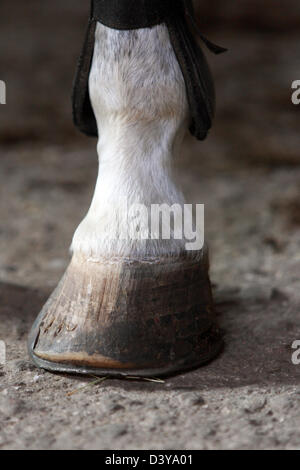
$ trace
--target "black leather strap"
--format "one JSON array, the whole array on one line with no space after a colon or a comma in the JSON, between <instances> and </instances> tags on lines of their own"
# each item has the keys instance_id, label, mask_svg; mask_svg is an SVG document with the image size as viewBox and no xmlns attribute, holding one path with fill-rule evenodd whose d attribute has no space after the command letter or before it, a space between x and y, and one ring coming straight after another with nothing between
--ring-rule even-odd
<instances>
[{"instance_id":1,"label":"black leather strap","mask_svg":"<svg viewBox=\"0 0 300 470\"><path fill-rule=\"evenodd\" d=\"M215 108L215 96L213 80L204 55L192 33L193 29L211 51L218 54L227 50L212 43L202 35L196 22L193 8L192 0L92 0L90 18L87 33L79 61L73 89L73 117L75 125L84 133L91 136L98 136L97 125L90 100L88 88L88 81L94 48L95 34L95 29L97 21L111 28L128 30L151 27L163 23L167 25L173 47L185 81L191 117L190 131L198 140L204 140L211 127Z\"/></svg>"},{"instance_id":2,"label":"black leather strap","mask_svg":"<svg viewBox=\"0 0 300 470\"><path fill-rule=\"evenodd\" d=\"M96 137L98 136L97 124L90 100L88 84L94 49L96 22L90 18L88 25L82 50L78 61L76 75L73 84L72 101L73 121L75 125L80 131L89 136Z\"/></svg>"},{"instance_id":3,"label":"black leather strap","mask_svg":"<svg viewBox=\"0 0 300 470\"><path fill-rule=\"evenodd\" d=\"M179 16L168 21L167 25L169 30L170 38L185 81L186 88L191 117L190 132L199 140L205 139L212 125L215 109L215 94L214 83L205 57L202 51L191 34L185 23Z\"/></svg>"},{"instance_id":4,"label":"black leather strap","mask_svg":"<svg viewBox=\"0 0 300 470\"><path fill-rule=\"evenodd\" d=\"M92 12L93 18L108 27L121 30L127 30L151 27L164 22L170 10L179 8L182 4L181 0L98 0L93 0Z\"/></svg>"}]
</instances>

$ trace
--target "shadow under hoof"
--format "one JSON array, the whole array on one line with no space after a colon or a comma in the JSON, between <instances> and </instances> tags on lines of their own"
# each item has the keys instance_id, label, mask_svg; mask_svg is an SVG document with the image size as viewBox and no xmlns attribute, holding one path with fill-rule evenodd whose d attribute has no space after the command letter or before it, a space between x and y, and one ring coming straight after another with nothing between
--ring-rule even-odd
<instances>
[{"instance_id":1,"label":"shadow under hoof","mask_svg":"<svg viewBox=\"0 0 300 470\"><path fill-rule=\"evenodd\" d=\"M299 384L300 374L300 366L295 366L292 362L292 345L295 340L300 338L300 331L299 306L289 302L284 296L273 295L268 299L254 296L253 288L248 292L237 289L228 291L224 290L216 294L216 309L218 313L218 321L224 333L225 341L224 352L213 362L207 366L187 374L174 378L172 382L172 388L177 389L198 390L204 388L216 388L229 387L233 388L251 385L294 385Z\"/></svg>"}]
</instances>

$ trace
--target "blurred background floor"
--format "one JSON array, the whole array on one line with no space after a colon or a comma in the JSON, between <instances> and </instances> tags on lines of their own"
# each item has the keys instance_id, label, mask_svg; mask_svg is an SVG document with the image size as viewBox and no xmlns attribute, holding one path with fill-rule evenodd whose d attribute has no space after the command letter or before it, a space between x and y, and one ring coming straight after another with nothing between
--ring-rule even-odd
<instances>
[{"instance_id":1,"label":"blurred background floor","mask_svg":"<svg viewBox=\"0 0 300 470\"><path fill-rule=\"evenodd\" d=\"M8 362L0 371L0 448L95 448L130 449L139 448L192 449L208 448L297 448L300 441L300 367L291 364L292 342L300 338L300 155L299 108L291 104L291 82L300 78L299 33L296 20L300 13L299 2L291 0L285 2L266 0L263 9L257 0L242 0L232 7L216 0L198 7L199 22L204 32L214 41L229 48L229 53L219 57L207 55L216 80L218 103L215 125L207 141L201 144L187 137L181 157L176 163L178 178L190 202L206 203L206 239L210 242L212 275L219 319L226 336L226 347L222 356L207 367L167 380L164 384L108 380L101 385L84 389L69 397L66 393L81 387L86 381L37 371L29 364L26 354L26 336L30 326L47 296L56 285L69 260L68 247L75 229L87 210L93 193L97 170L96 141L81 135L72 127L70 96L76 60L80 50L88 13L88 3L77 0L17 1L12 4L6 0L1 3L0 30L0 79L7 83L7 105L0 107L0 338L6 341Z\"/></svg>"}]
</instances>

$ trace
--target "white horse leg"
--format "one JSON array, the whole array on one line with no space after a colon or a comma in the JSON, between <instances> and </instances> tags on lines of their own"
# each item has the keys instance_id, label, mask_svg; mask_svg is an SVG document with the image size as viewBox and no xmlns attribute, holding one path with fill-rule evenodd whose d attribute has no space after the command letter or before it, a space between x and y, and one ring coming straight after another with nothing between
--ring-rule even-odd
<instances>
[{"instance_id":1,"label":"white horse leg","mask_svg":"<svg viewBox=\"0 0 300 470\"><path fill-rule=\"evenodd\" d=\"M168 373L207 361L220 349L221 341L214 320L206 251L186 252L184 239L149 239L149 212L153 204L174 205L183 208L184 198L173 182L171 168L174 155L179 150L188 121L188 108L184 81L170 42L167 28L163 25L152 28L129 31L116 31L97 23L94 55L90 78L90 96L98 126L99 173L93 201L87 215L76 231L72 242L73 257L65 276L41 313L33 329L29 346L33 358L38 365L50 369L89 373L133 374L148 375ZM139 213L138 232L136 218L125 210L141 203L146 210Z\"/></svg>"}]
</instances>

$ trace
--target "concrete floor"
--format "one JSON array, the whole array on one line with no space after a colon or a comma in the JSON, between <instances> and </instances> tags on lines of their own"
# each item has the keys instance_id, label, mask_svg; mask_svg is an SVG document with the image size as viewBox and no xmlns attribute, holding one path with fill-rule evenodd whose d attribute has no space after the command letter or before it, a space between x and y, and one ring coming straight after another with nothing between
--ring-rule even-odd
<instances>
[{"instance_id":1,"label":"concrete floor","mask_svg":"<svg viewBox=\"0 0 300 470\"><path fill-rule=\"evenodd\" d=\"M38 108L46 103L46 95L22 101L21 117L29 105L38 109L36 116L29 113L27 120L16 118L16 111L8 107L0 149L0 214L0 339L6 342L8 360L0 369L0 449L295 449L300 447L300 367L292 364L292 343L300 338L300 170L298 109L290 104L290 83L298 77L299 65L296 61L300 36L256 36L239 33L238 44L233 34L219 33L220 42L235 50L225 58L210 58L216 76L219 104L216 125L206 143L199 143L186 139L182 158L177 162L178 178L190 202L206 203L206 237L211 249L211 273L218 317L225 334L226 346L222 355L209 365L159 383L128 380L107 380L95 385L92 379L51 374L37 369L29 362L26 350L26 339L31 324L69 262L68 249L73 232L86 211L91 199L97 172L95 142L72 133L67 110L68 103L60 77L53 78L61 105L56 122L51 110ZM41 62L40 75L34 79L47 85L48 81ZM64 129L64 139L50 130ZM47 117L39 123L35 116ZM17 75L10 72L13 84Z\"/></svg>"},{"instance_id":2,"label":"concrete floor","mask_svg":"<svg viewBox=\"0 0 300 470\"><path fill-rule=\"evenodd\" d=\"M291 364L292 342L300 337L299 307L300 303L299 275L300 263L299 213L294 215L287 208L296 204L300 169L281 168L272 171L223 169L209 174L209 170L181 172L181 180L191 198L206 202L207 228L211 242L212 277L219 320L225 333L226 347L222 355L212 363L198 370L169 379L162 384L136 381L107 380L101 384L84 387L94 380L55 375L35 369L28 360L26 349L26 337L31 324L68 263L68 246L73 230L87 208L95 175L95 154L52 149L8 151L2 157L1 188L5 187L5 204L2 204L0 309L1 321L0 338L7 344L7 364L0 369L0 448L51 449L144 449L298 448L300 441L300 367Z\"/></svg>"}]
</instances>

